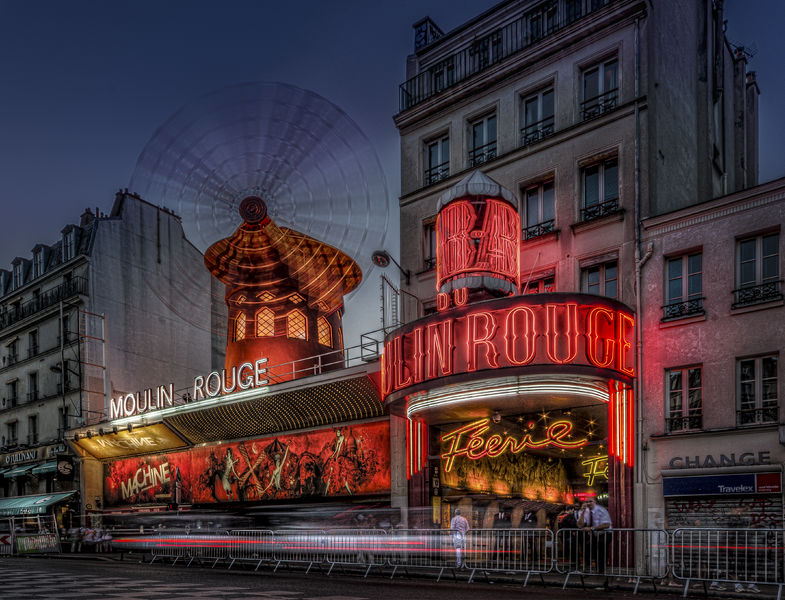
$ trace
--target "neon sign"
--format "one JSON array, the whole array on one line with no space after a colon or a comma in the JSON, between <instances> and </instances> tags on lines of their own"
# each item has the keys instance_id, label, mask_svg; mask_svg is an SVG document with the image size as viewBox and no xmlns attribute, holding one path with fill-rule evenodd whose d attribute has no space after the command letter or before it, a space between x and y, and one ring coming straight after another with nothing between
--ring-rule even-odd
<instances>
[{"instance_id":1,"label":"neon sign","mask_svg":"<svg viewBox=\"0 0 785 600\"><path fill-rule=\"evenodd\" d=\"M394 332L386 339L382 362L382 391L385 398L399 392L396 396L415 391L412 387L437 379L481 371L526 368L535 370L542 365L558 365L566 368L579 367L575 372L611 371L601 375L627 381L633 376L633 341L634 319L629 310L618 302L587 295L573 294L550 294L537 297L519 296L494 300L428 316Z\"/></svg>"},{"instance_id":2,"label":"neon sign","mask_svg":"<svg viewBox=\"0 0 785 600\"><path fill-rule=\"evenodd\" d=\"M587 479L587 485L592 487L596 478L608 480L608 460L607 456L599 455L580 462L588 469L581 475Z\"/></svg>"},{"instance_id":3,"label":"neon sign","mask_svg":"<svg viewBox=\"0 0 785 600\"><path fill-rule=\"evenodd\" d=\"M257 359L254 363L246 362L238 367L234 365L228 375L226 369L211 372L208 376L199 375L194 378L193 387L192 401L208 398L213 398L239 390L246 390L250 388L262 386L267 384L267 358ZM173 406L174 402L173 383L166 386L159 386L147 389L142 392L124 394L111 398L110 407L110 420L127 417L150 412Z\"/></svg>"},{"instance_id":4,"label":"neon sign","mask_svg":"<svg viewBox=\"0 0 785 600\"><path fill-rule=\"evenodd\" d=\"M486 418L472 422L442 436L439 440L444 444L448 444L448 449L440 455L444 463L444 471L448 472L452 470L455 459L461 455L471 460L477 460L487 457L494 458L508 451L516 455L526 449L538 449L549 448L572 449L580 448L588 444L588 439L569 440L573 430L573 422L566 420L556 420L546 427L543 438L535 440L531 432L524 433L518 441L511 436L504 437L498 434L492 434L486 438L483 434L490 430L490 419ZM529 422L528 429L534 429L534 422Z\"/></svg>"}]
</instances>

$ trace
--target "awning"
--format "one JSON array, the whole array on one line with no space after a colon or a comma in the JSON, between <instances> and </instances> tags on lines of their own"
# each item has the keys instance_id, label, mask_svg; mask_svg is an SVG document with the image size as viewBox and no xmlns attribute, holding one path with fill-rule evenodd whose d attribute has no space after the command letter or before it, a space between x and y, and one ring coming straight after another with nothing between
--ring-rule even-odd
<instances>
[{"instance_id":1,"label":"awning","mask_svg":"<svg viewBox=\"0 0 785 600\"><path fill-rule=\"evenodd\" d=\"M21 465L23 466L16 467L2 474L6 478L10 478L19 476L23 475L32 470L35 465Z\"/></svg>"},{"instance_id":2,"label":"awning","mask_svg":"<svg viewBox=\"0 0 785 600\"><path fill-rule=\"evenodd\" d=\"M38 475L43 474L52 473L57 471L57 461L50 461L39 465L32 469L32 475Z\"/></svg>"},{"instance_id":3,"label":"awning","mask_svg":"<svg viewBox=\"0 0 785 600\"><path fill-rule=\"evenodd\" d=\"M0 516L9 516L28 515L45 514L48 510L50 506L63 501L69 498L77 492L75 491L58 493L23 496L4 498L0 498Z\"/></svg>"}]
</instances>

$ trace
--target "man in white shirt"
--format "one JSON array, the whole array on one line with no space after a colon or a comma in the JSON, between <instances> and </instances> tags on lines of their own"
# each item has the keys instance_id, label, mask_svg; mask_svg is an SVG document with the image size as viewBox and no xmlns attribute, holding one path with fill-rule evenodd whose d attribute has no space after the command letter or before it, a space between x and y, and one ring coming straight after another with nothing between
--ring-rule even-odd
<instances>
[{"instance_id":1,"label":"man in white shirt","mask_svg":"<svg viewBox=\"0 0 785 600\"><path fill-rule=\"evenodd\" d=\"M578 517L578 525L584 532L584 554L585 568L590 569L592 559L596 560L596 566L598 574L605 574L607 561L608 547L611 540L610 531L612 527L610 515L605 508L597 504L595 498L589 498L584 504ZM608 589L608 580L606 576L603 588Z\"/></svg>"},{"instance_id":2,"label":"man in white shirt","mask_svg":"<svg viewBox=\"0 0 785 600\"><path fill-rule=\"evenodd\" d=\"M462 553L466 546L466 536L470 528L468 521L462 516L460 509L456 509L453 517L450 523L450 530L452 534L454 546L456 551L456 568L460 568L463 566Z\"/></svg>"}]
</instances>

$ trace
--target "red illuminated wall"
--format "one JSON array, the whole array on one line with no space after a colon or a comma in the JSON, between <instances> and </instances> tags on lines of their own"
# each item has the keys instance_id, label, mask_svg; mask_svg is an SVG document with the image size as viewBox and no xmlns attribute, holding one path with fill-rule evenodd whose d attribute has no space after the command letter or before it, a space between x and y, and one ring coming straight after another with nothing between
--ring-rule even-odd
<instances>
[{"instance_id":1,"label":"red illuminated wall","mask_svg":"<svg viewBox=\"0 0 785 600\"><path fill-rule=\"evenodd\" d=\"M175 502L177 473L180 479L180 502L194 504L360 495L384 492L390 490L389 421L341 427L196 448L186 451L120 460L107 463L105 467L104 493L106 506Z\"/></svg>"},{"instance_id":2,"label":"red illuminated wall","mask_svg":"<svg viewBox=\"0 0 785 600\"><path fill-rule=\"evenodd\" d=\"M427 382L479 372L511 370L542 373L557 366L560 373L589 373L629 382L633 374L633 347L634 321L631 311L621 303L596 296L576 294L548 294L496 299L438 313L412 323L387 336L382 361L383 395L387 400L393 393L396 397L427 387Z\"/></svg>"}]
</instances>

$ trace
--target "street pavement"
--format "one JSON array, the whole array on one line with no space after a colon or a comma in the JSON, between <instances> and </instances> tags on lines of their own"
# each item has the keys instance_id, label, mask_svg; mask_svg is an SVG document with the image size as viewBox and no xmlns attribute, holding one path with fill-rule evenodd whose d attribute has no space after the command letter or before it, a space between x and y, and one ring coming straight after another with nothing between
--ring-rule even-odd
<instances>
[{"instance_id":1,"label":"street pavement","mask_svg":"<svg viewBox=\"0 0 785 600\"><path fill-rule=\"evenodd\" d=\"M651 586L644 584L637 595L633 596L632 589L601 591L576 587L563 590L557 585L542 586L536 581L523 588L520 581L472 582L444 579L437 584L434 577L411 579L398 578L391 580L379 573L364 579L358 575L333 574L329 577L320 572L290 571L253 570L234 567L231 571L220 567L214 569L204 566L187 568L183 565L150 564L104 556L72 557L62 555L56 558L38 557L0 557L0 596L1 600L64 599L96 600L101 599L225 599L242 598L278 600L451 600L470 597L474 600L533 600L557 598L561 600L591 600L631 598L666 598L673 600L680 598L681 589L661 588L659 593L650 593ZM695 586L696 596L703 596L702 586ZM725 592L722 597L744 597ZM709 597L721 597L711 591Z\"/></svg>"}]
</instances>

